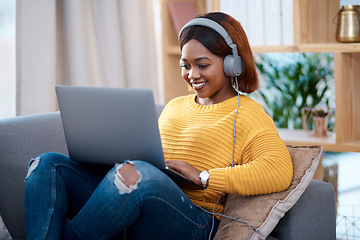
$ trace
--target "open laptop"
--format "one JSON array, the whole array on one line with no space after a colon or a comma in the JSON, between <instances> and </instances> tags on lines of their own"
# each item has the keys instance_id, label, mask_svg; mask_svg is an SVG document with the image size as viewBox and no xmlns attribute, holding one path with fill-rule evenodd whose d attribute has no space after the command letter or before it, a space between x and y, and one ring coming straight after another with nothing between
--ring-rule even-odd
<instances>
[{"instance_id":1,"label":"open laptop","mask_svg":"<svg viewBox=\"0 0 360 240\"><path fill-rule=\"evenodd\" d=\"M164 158L158 126L158 119L152 90L146 89L122 88L88 87L78 86L62 86L58 85L56 90L66 141L70 158L76 162L90 164L114 165L116 163L121 163L127 160L143 160L155 166L166 173L181 187L195 189L202 189L185 177L173 170L166 168Z\"/></svg>"}]
</instances>

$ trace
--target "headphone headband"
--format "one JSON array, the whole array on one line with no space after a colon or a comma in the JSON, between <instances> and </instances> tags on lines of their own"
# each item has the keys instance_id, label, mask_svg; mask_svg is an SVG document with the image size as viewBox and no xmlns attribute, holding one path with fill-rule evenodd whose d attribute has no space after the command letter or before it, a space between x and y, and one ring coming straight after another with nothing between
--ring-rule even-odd
<instances>
[{"instance_id":1,"label":"headphone headband","mask_svg":"<svg viewBox=\"0 0 360 240\"><path fill-rule=\"evenodd\" d=\"M189 27L197 25L204 26L208 27L219 33L225 40L228 45L232 43L233 42L226 30L219 24L216 22L210 19L206 18L195 18L187 23L183 26L179 33L178 39L179 41L183 31L184 30Z\"/></svg>"},{"instance_id":2,"label":"headphone headband","mask_svg":"<svg viewBox=\"0 0 360 240\"><path fill-rule=\"evenodd\" d=\"M218 23L210 19L206 18L195 18L187 23L183 26L179 33L178 40L180 41L181 36L183 31L187 28L191 26L204 26L212 29L222 36L226 43L232 50L234 55L236 54L237 56L237 48L233 41L225 29Z\"/></svg>"}]
</instances>

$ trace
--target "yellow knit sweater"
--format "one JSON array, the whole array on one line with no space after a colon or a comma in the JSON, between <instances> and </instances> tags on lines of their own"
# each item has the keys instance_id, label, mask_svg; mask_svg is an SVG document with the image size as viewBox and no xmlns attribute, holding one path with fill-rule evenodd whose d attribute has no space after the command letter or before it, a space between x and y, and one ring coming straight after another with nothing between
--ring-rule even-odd
<instances>
[{"instance_id":1,"label":"yellow knit sweater","mask_svg":"<svg viewBox=\"0 0 360 240\"><path fill-rule=\"evenodd\" d=\"M175 98L166 105L159 119L159 124L164 153L166 160L180 160L188 162L200 170L207 170L210 174L208 190L196 190L182 189L194 204L198 205L209 211L213 210L221 192L228 193L233 193L246 196L271 193L285 190L291 183L293 171L292 162L286 146L280 138L272 120L264 111L261 105L246 96L240 96L240 102L236 124L236 139L234 159L234 164L232 168L234 117L238 101L238 97L231 98L218 104L204 106L195 103L195 94ZM223 196L214 212L222 213L226 194Z\"/></svg>"}]
</instances>

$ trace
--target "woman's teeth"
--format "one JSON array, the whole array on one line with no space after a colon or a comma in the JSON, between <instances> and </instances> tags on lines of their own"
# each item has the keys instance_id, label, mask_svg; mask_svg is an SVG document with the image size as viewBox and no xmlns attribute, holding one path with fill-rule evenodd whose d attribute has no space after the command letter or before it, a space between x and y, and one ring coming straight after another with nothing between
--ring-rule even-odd
<instances>
[{"instance_id":1,"label":"woman's teeth","mask_svg":"<svg viewBox=\"0 0 360 240\"><path fill-rule=\"evenodd\" d=\"M206 82L201 82L203 83L193 83L192 85L194 89L196 89L200 88L206 84Z\"/></svg>"}]
</instances>

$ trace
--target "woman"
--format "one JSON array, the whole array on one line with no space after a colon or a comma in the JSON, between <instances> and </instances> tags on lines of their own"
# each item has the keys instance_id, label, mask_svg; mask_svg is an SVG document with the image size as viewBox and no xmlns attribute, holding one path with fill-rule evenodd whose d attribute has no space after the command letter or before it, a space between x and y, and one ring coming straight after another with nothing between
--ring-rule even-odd
<instances>
[{"instance_id":1,"label":"woman","mask_svg":"<svg viewBox=\"0 0 360 240\"><path fill-rule=\"evenodd\" d=\"M181 173L198 185L203 186L204 190L181 189L165 174L151 165L141 161L128 162L114 167L105 176L85 169L65 156L55 153L44 153L31 162L27 179L25 203L26 211L26 229L28 239L107 239L127 231L136 239L204 239L215 233L223 210L226 193L233 193L247 196L252 195L272 193L284 190L290 185L292 178L292 163L286 147L278 135L273 122L258 103L243 95L239 95L239 90L250 94L258 88L258 80L251 50L246 35L241 26L235 19L223 13L210 13L199 17L220 24L230 36L235 45L225 41L218 31L200 24L188 25L180 33L181 58L180 63L184 80L192 87L195 93L174 99L167 104L159 119L160 132L167 166ZM237 58L237 51L241 58L233 61L232 57ZM67 218L72 220L65 224Z\"/></svg>"}]
</instances>

